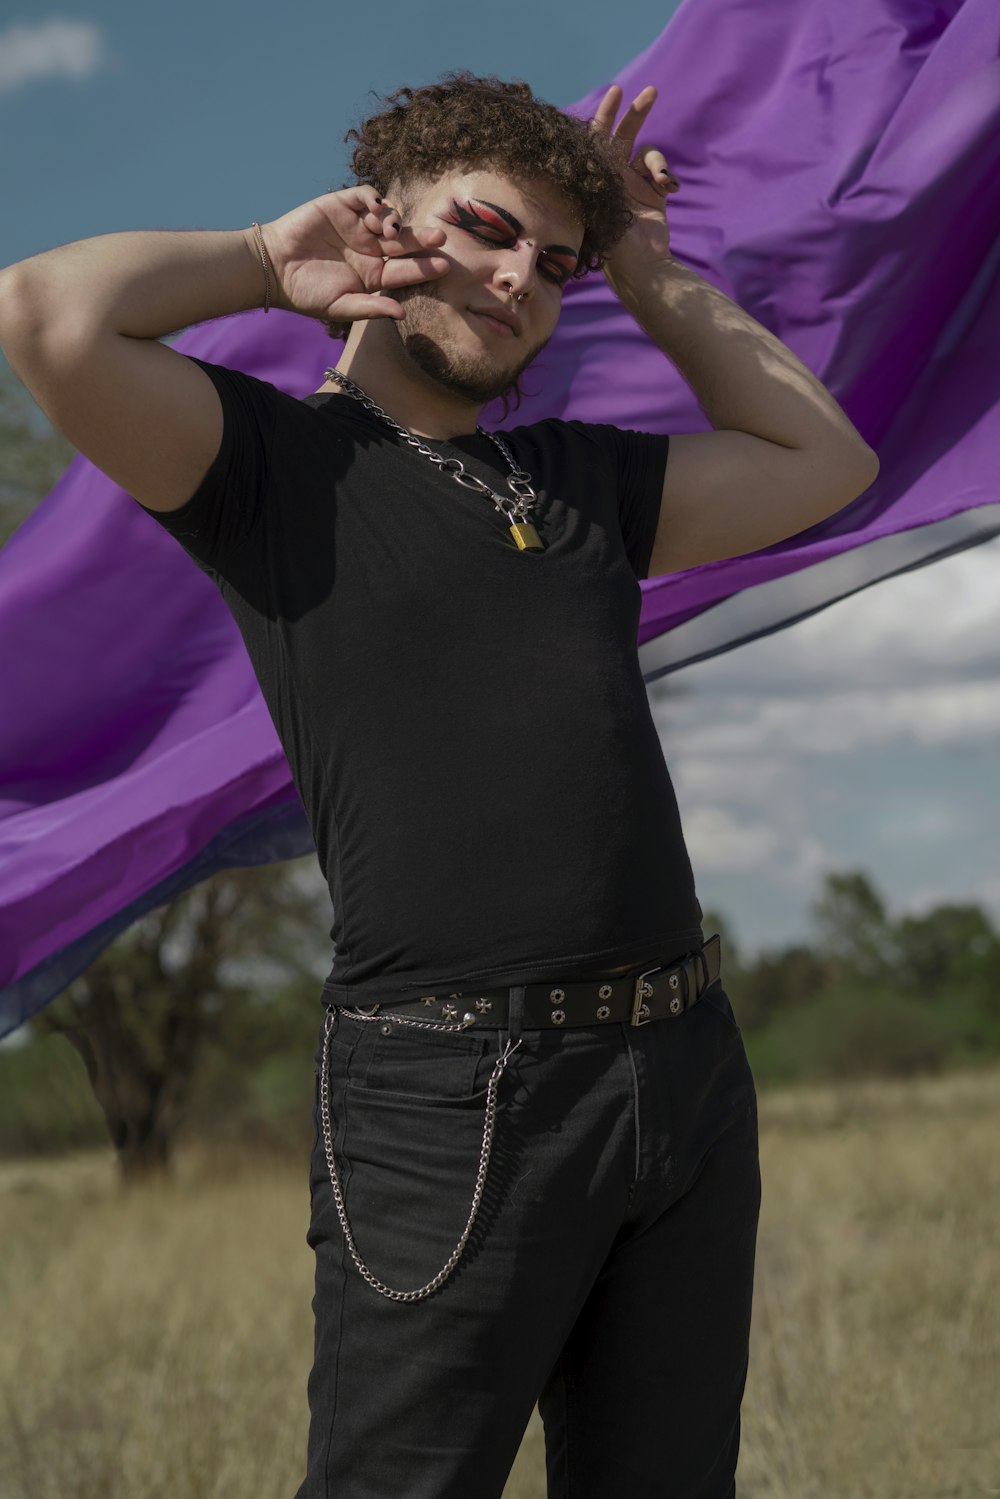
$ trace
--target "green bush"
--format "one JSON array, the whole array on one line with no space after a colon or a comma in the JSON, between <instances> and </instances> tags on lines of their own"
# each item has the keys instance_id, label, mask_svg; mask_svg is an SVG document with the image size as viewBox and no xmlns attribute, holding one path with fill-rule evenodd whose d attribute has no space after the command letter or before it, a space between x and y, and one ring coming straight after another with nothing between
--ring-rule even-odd
<instances>
[{"instance_id":1,"label":"green bush","mask_svg":"<svg viewBox=\"0 0 1000 1499\"><path fill-rule=\"evenodd\" d=\"M960 1003L948 1007L908 997L885 986L836 987L783 1012L746 1044L757 1079L764 1084L819 1079L831 1080L872 1075L902 1077L939 1072L952 1065L992 1052L997 1040L981 1012Z\"/></svg>"},{"instance_id":2,"label":"green bush","mask_svg":"<svg viewBox=\"0 0 1000 1499\"><path fill-rule=\"evenodd\" d=\"M32 1039L27 1045L0 1049L0 1155L9 1156L61 1153L79 1148L107 1145L108 1137L106 1124L80 1057L63 1037L54 1036Z\"/></svg>"}]
</instances>

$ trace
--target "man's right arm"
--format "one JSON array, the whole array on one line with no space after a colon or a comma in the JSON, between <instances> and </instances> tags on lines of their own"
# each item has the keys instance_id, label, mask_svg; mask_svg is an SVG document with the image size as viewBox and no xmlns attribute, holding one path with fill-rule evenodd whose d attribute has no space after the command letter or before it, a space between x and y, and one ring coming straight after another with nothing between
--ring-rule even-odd
<instances>
[{"instance_id":1,"label":"man's right arm","mask_svg":"<svg viewBox=\"0 0 1000 1499\"><path fill-rule=\"evenodd\" d=\"M101 236L57 248L0 271L0 344L14 371L55 426L80 451L141 503L155 510L174 510L192 496L220 449L223 420L221 403L212 381L199 366L157 339L194 323L264 305L264 274L249 231L129 232Z\"/></svg>"},{"instance_id":2,"label":"man's right arm","mask_svg":"<svg viewBox=\"0 0 1000 1499\"><path fill-rule=\"evenodd\" d=\"M221 448L223 409L212 380L196 363L157 340L193 324L264 305L265 275L252 228L232 231L140 231L109 234L58 247L0 270L0 344L13 370L55 426L80 451L144 506L161 512L177 509L194 494ZM450 262L432 253L447 238L441 230L414 230L402 225L395 209L363 185L316 198L261 227L274 275L271 305L336 322L403 316L402 306L390 297L394 289L444 275Z\"/></svg>"}]
</instances>

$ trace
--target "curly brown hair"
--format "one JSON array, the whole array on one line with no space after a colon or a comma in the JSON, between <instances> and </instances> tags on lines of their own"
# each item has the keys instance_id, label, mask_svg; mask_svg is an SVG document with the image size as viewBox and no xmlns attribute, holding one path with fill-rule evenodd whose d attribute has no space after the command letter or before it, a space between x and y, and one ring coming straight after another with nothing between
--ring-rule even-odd
<instances>
[{"instance_id":1,"label":"curly brown hair","mask_svg":"<svg viewBox=\"0 0 1000 1499\"><path fill-rule=\"evenodd\" d=\"M622 179L619 148L605 135L594 132L587 121L578 119L535 97L528 83L457 71L445 74L439 82L417 89L401 88L379 102L389 106L349 131L344 140L357 142L350 164L358 181L371 184L384 196L394 185L433 180L450 171L487 168L522 179L545 179L563 195L585 229L575 277L598 269L633 221Z\"/></svg>"}]
</instances>

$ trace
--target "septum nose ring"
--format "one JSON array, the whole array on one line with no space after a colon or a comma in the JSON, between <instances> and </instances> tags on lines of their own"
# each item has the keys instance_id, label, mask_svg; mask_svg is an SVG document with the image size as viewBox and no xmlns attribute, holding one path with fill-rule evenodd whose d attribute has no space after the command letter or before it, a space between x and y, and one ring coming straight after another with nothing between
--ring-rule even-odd
<instances>
[{"instance_id":1,"label":"septum nose ring","mask_svg":"<svg viewBox=\"0 0 1000 1499\"><path fill-rule=\"evenodd\" d=\"M523 300L524 294L520 293L515 294L513 287L508 288L510 298L518 303Z\"/></svg>"}]
</instances>

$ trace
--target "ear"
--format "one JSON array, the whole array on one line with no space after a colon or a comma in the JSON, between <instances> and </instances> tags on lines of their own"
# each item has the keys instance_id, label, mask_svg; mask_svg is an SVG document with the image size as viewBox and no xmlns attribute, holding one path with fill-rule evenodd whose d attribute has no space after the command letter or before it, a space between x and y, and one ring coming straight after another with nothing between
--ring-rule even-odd
<instances>
[{"instance_id":1,"label":"ear","mask_svg":"<svg viewBox=\"0 0 1000 1499\"><path fill-rule=\"evenodd\" d=\"M382 195L384 199L398 209L404 224L409 222L416 206L424 194L434 184L431 179L412 177L404 181L398 178L394 179Z\"/></svg>"}]
</instances>

